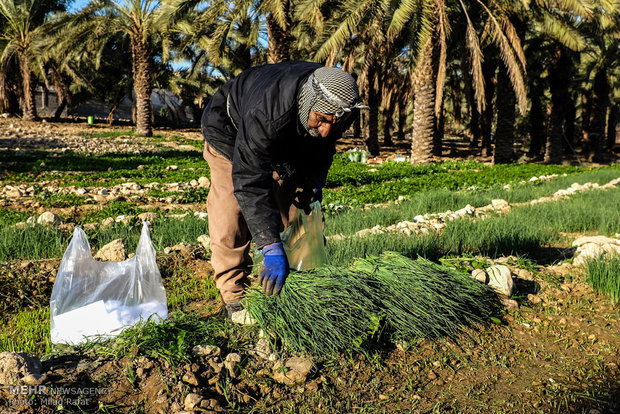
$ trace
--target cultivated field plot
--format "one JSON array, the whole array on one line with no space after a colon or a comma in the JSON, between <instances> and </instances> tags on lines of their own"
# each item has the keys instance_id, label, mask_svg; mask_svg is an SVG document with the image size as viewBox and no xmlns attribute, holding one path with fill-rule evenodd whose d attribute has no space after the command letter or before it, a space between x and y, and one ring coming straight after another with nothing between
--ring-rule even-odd
<instances>
[{"instance_id":1,"label":"cultivated field plot","mask_svg":"<svg viewBox=\"0 0 620 414\"><path fill-rule=\"evenodd\" d=\"M205 200L210 186L208 165L202 158L202 143L199 131L159 131L151 138L135 137L130 129L0 120L0 353L0 412L162 412L272 412L569 413L619 413L620 405L620 235L620 165L488 165L474 161L446 161L422 167L392 160L395 154L385 153L373 164L352 163L345 152L337 154L324 191L328 267L292 274L279 299L252 290L245 305L260 324L249 326L228 323L220 314L220 296L212 281ZM148 220L167 297L170 319L160 324L150 322L125 331L113 341L95 341L79 347L51 346L48 304L58 268L76 225L84 229L93 251L104 260L122 261L135 252L143 221ZM49 393L55 390L74 390L67 395Z\"/></svg>"}]
</instances>

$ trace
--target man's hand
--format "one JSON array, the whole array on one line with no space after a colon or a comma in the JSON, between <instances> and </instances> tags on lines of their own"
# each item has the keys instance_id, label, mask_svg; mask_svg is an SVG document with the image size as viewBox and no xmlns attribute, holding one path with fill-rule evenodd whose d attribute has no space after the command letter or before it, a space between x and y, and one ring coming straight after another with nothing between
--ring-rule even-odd
<instances>
[{"instance_id":1,"label":"man's hand","mask_svg":"<svg viewBox=\"0 0 620 414\"><path fill-rule=\"evenodd\" d=\"M259 282L263 288L263 292L267 295L278 295L284 284L289 272L289 265L287 257L281 242L277 242L263 248L261 251L264 256L264 260L263 267L259 276Z\"/></svg>"}]
</instances>

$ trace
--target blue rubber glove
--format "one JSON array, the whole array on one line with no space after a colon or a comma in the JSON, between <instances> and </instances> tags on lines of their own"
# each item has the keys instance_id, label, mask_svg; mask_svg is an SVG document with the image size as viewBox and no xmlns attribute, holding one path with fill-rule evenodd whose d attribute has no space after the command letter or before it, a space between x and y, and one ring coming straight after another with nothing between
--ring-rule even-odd
<instances>
[{"instance_id":1,"label":"blue rubber glove","mask_svg":"<svg viewBox=\"0 0 620 414\"><path fill-rule=\"evenodd\" d=\"M278 295L283 286L286 279L289 273L289 265L287 257L281 242L277 242L263 248L261 251L264 256L263 268L261 270L259 277L259 282L263 288L263 292L267 295Z\"/></svg>"}]
</instances>

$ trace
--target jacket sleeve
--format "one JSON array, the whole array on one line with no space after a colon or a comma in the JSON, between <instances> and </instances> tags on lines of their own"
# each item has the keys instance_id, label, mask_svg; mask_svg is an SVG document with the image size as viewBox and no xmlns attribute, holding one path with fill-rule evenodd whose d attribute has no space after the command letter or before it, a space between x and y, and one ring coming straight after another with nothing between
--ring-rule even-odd
<instances>
[{"instance_id":1,"label":"jacket sleeve","mask_svg":"<svg viewBox=\"0 0 620 414\"><path fill-rule=\"evenodd\" d=\"M257 246L260 249L269 244L280 241L279 231L281 223L281 219L273 187L273 156L278 137L277 131L265 115L259 109L253 109L245 115L240 123L233 152L232 173L234 193L238 201L245 220Z\"/></svg>"}]
</instances>

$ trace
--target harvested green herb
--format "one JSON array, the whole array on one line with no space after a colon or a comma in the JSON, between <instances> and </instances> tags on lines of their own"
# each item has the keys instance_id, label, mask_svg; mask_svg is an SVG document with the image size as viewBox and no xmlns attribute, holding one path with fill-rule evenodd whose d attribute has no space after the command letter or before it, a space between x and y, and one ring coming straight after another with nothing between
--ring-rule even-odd
<instances>
[{"instance_id":1,"label":"harvested green herb","mask_svg":"<svg viewBox=\"0 0 620 414\"><path fill-rule=\"evenodd\" d=\"M409 340L424 338L453 337L465 328L487 323L497 310L497 298L491 289L460 273L420 258L413 260L393 252L385 252L381 256L358 260L349 268L325 266L306 272L292 272L279 297L265 296L257 290L250 291L244 305L262 327L276 334L289 348L298 351L332 355L341 351L358 349L377 339L379 331L386 337Z\"/></svg>"}]
</instances>

